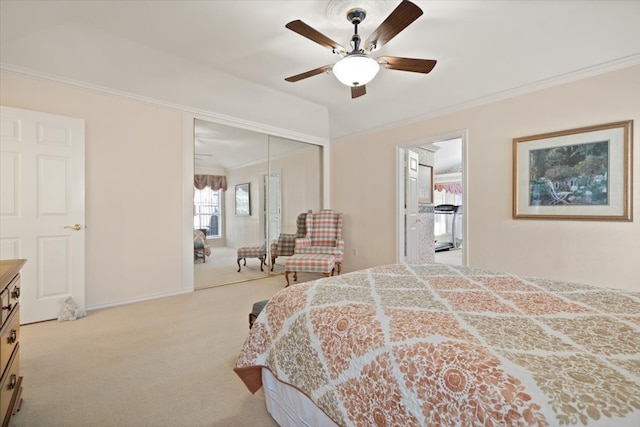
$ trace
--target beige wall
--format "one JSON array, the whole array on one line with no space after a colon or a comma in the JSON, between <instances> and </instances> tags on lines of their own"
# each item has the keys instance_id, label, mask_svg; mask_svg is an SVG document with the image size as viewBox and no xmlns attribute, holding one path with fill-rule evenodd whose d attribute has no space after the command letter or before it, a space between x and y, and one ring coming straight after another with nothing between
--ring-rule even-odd
<instances>
[{"instance_id":1,"label":"beige wall","mask_svg":"<svg viewBox=\"0 0 640 427\"><path fill-rule=\"evenodd\" d=\"M312 147L294 152L291 156L275 159L271 163L272 170L279 170L281 174L282 210L282 223L281 232L295 234L297 230L297 216L309 210L318 211L322 206L322 186L321 153L322 147Z\"/></svg>"},{"instance_id":2,"label":"beige wall","mask_svg":"<svg viewBox=\"0 0 640 427\"><path fill-rule=\"evenodd\" d=\"M345 213L344 235L347 248L344 270L352 270L395 261L396 223L396 145L464 129L468 129L469 177L469 260L470 265L527 274L630 289L640 289L640 228L639 223L511 220L511 138L520 136L626 119L635 119L635 138L637 142L640 119L640 67L634 67L395 129L359 137L331 145L331 207ZM116 97L3 72L0 76L0 103L8 106L82 118L86 125L86 208L87 239L86 302L88 308L171 294L190 290L190 284L184 285L183 261L187 250L182 230L184 214L183 117L181 113ZM638 198L639 172L634 177L634 212L639 215ZM637 166L640 150L635 150L634 162ZM353 247L359 250L359 256L351 256Z\"/></svg>"},{"instance_id":3,"label":"beige wall","mask_svg":"<svg viewBox=\"0 0 640 427\"><path fill-rule=\"evenodd\" d=\"M236 169L228 170L226 174L227 178L228 189L225 193L225 219L224 232L226 239L226 246L233 248L238 248L244 246L254 246L260 244L260 211L259 196L260 174L268 172L268 165L266 161L262 163ZM235 216L235 186L244 183L250 183L250 216ZM265 144L265 157L268 157L267 148Z\"/></svg>"},{"instance_id":4,"label":"beige wall","mask_svg":"<svg viewBox=\"0 0 640 427\"><path fill-rule=\"evenodd\" d=\"M269 164L263 163L227 171L226 175L229 188L225 195L225 212L226 222L225 231L227 246L235 248L260 244L260 220L259 187L261 183L261 174L265 174L269 169L281 171L282 223L282 233L296 233L296 219L299 214L308 210L319 210L321 206L321 153L319 148L314 147L309 149L299 150L288 156L274 159ZM235 216L234 192L236 184L250 183L251 217L241 217Z\"/></svg>"},{"instance_id":5,"label":"beige wall","mask_svg":"<svg viewBox=\"0 0 640 427\"><path fill-rule=\"evenodd\" d=\"M183 211L190 206L190 179L185 184L185 171L193 167L193 152L185 149L186 140L191 145L193 118L185 119L184 113L135 101L3 71L0 75L0 105L80 118L86 121L86 305L89 309L191 291L193 287L193 271L189 269L192 236L184 234L191 226ZM289 229L298 213L310 209L319 209L322 177L320 155L314 150L297 152L292 166L283 166L284 159L274 161L273 167L283 170L283 203L291 203L293 220L286 217L283 226ZM229 173L229 190L224 197L229 221L239 220L250 223L243 233L231 232L231 243L238 246L256 243L259 218L257 214L259 173L267 172L267 165L255 166L240 173ZM236 183L251 182L252 217L235 218L233 195ZM254 235L245 231L253 229Z\"/></svg>"},{"instance_id":6,"label":"beige wall","mask_svg":"<svg viewBox=\"0 0 640 427\"><path fill-rule=\"evenodd\" d=\"M640 172L636 170L633 180L633 208L636 220L632 222L512 220L512 138L585 126L631 119L635 121L634 139L638 144L640 124L640 65L620 70L409 125L356 137L333 144L331 148L332 207L345 213L345 236L346 246L345 269L352 270L396 261L396 145L462 130L468 130L468 206L464 207L468 222L468 261L471 266L609 287L640 290L640 210L639 206ZM633 166L639 165L640 149L633 154ZM358 248L359 256L353 256L352 248ZM361 156L366 146L366 157Z\"/></svg>"},{"instance_id":7,"label":"beige wall","mask_svg":"<svg viewBox=\"0 0 640 427\"><path fill-rule=\"evenodd\" d=\"M0 76L0 101L2 105L85 119L86 137L86 302L88 308L183 291L182 202L182 113L91 92L2 72Z\"/></svg>"}]
</instances>

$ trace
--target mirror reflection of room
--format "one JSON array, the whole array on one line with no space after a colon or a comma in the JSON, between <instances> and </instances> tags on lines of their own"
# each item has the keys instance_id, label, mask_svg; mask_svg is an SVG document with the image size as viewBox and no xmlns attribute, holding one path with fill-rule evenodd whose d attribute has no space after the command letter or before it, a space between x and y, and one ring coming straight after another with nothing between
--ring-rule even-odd
<instances>
[{"instance_id":1,"label":"mirror reflection of room","mask_svg":"<svg viewBox=\"0 0 640 427\"><path fill-rule=\"evenodd\" d=\"M296 233L296 222L300 213L321 208L321 183L322 147L302 142L196 119L194 125L194 287L199 289L263 278L273 274L283 274L286 256L271 257L271 247L281 234Z\"/></svg>"}]
</instances>

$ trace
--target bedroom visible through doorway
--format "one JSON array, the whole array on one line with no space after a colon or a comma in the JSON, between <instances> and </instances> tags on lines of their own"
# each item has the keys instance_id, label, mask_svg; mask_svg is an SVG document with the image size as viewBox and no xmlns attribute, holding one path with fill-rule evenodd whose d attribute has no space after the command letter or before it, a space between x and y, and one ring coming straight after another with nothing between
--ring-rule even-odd
<instances>
[{"instance_id":1,"label":"bedroom visible through doorway","mask_svg":"<svg viewBox=\"0 0 640 427\"><path fill-rule=\"evenodd\" d=\"M403 147L399 146L398 183L399 204L398 211L400 217L398 232L399 247L398 260L411 261L414 257L420 262L433 260L449 264L466 265L466 248L468 244L466 237L465 201L467 197L464 191L466 136L464 132L410 143ZM414 196L412 192L409 177L409 161L411 156L418 158L420 173L418 177L418 227L409 227L407 214ZM421 251L431 251L429 255L420 255ZM418 249L413 251L411 245L416 245ZM412 244L412 238L418 242Z\"/></svg>"}]
</instances>

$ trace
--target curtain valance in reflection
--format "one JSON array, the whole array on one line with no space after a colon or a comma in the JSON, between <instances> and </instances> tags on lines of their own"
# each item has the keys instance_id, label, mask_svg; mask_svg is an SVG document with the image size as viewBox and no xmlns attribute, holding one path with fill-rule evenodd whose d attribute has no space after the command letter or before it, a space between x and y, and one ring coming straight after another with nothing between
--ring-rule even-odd
<instances>
[{"instance_id":1,"label":"curtain valance in reflection","mask_svg":"<svg viewBox=\"0 0 640 427\"><path fill-rule=\"evenodd\" d=\"M437 191L443 191L454 194L462 194L462 187L461 183L439 183L434 185L434 189Z\"/></svg>"},{"instance_id":2,"label":"curtain valance in reflection","mask_svg":"<svg viewBox=\"0 0 640 427\"><path fill-rule=\"evenodd\" d=\"M226 191L227 187L226 176L210 175L205 175L196 174L194 177L194 185L196 189L201 190L208 186L213 190L219 190Z\"/></svg>"}]
</instances>

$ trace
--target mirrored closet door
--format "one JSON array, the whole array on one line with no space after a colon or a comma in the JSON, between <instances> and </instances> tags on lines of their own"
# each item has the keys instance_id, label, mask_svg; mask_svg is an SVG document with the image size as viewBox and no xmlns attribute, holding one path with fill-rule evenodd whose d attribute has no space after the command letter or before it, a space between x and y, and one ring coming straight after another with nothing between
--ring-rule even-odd
<instances>
[{"instance_id":1,"label":"mirrored closet door","mask_svg":"<svg viewBox=\"0 0 640 427\"><path fill-rule=\"evenodd\" d=\"M309 210L319 210L322 204L321 193L322 147L302 142L196 119L194 125L194 237L199 230L206 234L206 243L209 254L202 258L194 256L194 284L197 289L257 279L284 272L285 255L276 257L272 265L271 246L279 241L281 234L296 234L298 215Z\"/></svg>"}]
</instances>

